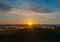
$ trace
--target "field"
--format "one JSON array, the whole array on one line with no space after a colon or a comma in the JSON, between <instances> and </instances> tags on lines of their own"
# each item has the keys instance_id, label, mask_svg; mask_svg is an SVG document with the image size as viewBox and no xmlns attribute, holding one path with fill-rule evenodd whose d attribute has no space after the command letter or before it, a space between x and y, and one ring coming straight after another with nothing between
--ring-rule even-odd
<instances>
[{"instance_id":1,"label":"field","mask_svg":"<svg viewBox=\"0 0 60 42\"><path fill-rule=\"evenodd\" d=\"M0 42L60 42L60 28L59 30L60 26L60 25L34 25L30 26L26 25L0 25Z\"/></svg>"}]
</instances>

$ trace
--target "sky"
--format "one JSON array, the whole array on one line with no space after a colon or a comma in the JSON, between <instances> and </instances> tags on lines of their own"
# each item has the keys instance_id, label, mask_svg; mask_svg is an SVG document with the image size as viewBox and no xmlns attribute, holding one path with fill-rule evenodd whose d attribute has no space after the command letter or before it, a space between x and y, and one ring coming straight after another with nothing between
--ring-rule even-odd
<instances>
[{"instance_id":1,"label":"sky","mask_svg":"<svg viewBox=\"0 0 60 42\"><path fill-rule=\"evenodd\" d=\"M0 24L27 24L25 23L32 22L34 24L60 24L60 0L0 0Z\"/></svg>"}]
</instances>

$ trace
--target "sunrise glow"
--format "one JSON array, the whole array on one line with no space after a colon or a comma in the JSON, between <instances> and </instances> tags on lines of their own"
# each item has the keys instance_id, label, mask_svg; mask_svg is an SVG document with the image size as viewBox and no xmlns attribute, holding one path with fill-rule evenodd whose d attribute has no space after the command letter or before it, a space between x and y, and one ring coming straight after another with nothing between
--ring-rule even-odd
<instances>
[{"instance_id":1,"label":"sunrise glow","mask_svg":"<svg viewBox=\"0 0 60 42\"><path fill-rule=\"evenodd\" d=\"M29 21L28 25L32 25L31 21L30 23Z\"/></svg>"}]
</instances>

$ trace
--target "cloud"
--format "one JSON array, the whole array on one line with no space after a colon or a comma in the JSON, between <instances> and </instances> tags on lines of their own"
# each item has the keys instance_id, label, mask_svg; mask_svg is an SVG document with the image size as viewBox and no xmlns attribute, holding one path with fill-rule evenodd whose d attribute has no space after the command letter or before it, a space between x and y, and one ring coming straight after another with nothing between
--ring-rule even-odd
<instances>
[{"instance_id":1,"label":"cloud","mask_svg":"<svg viewBox=\"0 0 60 42\"><path fill-rule=\"evenodd\" d=\"M31 3L25 2L23 2L20 6L19 8L14 7L14 8L8 4L6 3L0 3L0 14L9 15L13 15L13 14L26 16L34 16L39 15L46 18L51 19L49 18L54 19L57 17L55 17L56 15L54 14L58 14L58 12L54 13L56 12L52 12L47 10L43 7L36 4L29 2Z\"/></svg>"},{"instance_id":2,"label":"cloud","mask_svg":"<svg viewBox=\"0 0 60 42\"><path fill-rule=\"evenodd\" d=\"M22 5L21 3L19 8L15 7L13 7L9 4L7 3L3 0L2 2L0 1L1 2L0 5L0 14L10 15L15 14L20 15L29 16L41 14L46 14L44 13L48 14L46 13L52 13L44 8L43 7L31 2L27 3L29 2L23 2Z\"/></svg>"},{"instance_id":3,"label":"cloud","mask_svg":"<svg viewBox=\"0 0 60 42\"><path fill-rule=\"evenodd\" d=\"M9 12L10 11L11 11L12 6L7 3L6 3L2 0L3 1L0 0L0 14L4 14Z\"/></svg>"},{"instance_id":4,"label":"cloud","mask_svg":"<svg viewBox=\"0 0 60 42\"><path fill-rule=\"evenodd\" d=\"M31 3L25 2L21 4L19 8L11 8L10 12L7 13L12 14L14 14L26 16L30 16L43 14L47 14L51 13L51 12L38 5L30 2Z\"/></svg>"},{"instance_id":5,"label":"cloud","mask_svg":"<svg viewBox=\"0 0 60 42\"><path fill-rule=\"evenodd\" d=\"M9 11L11 8L12 7L8 5L10 4L3 3L0 3L0 10L5 11Z\"/></svg>"},{"instance_id":6,"label":"cloud","mask_svg":"<svg viewBox=\"0 0 60 42\"><path fill-rule=\"evenodd\" d=\"M38 5L30 2L31 3L25 2L21 5L21 9L23 9L33 11L39 13L49 13L51 12L47 10L41 6Z\"/></svg>"},{"instance_id":7,"label":"cloud","mask_svg":"<svg viewBox=\"0 0 60 42\"><path fill-rule=\"evenodd\" d=\"M56 11L51 13L45 14L41 14L37 15L41 17L40 18L42 17L43 18L51 20L56 20L54 21L59 20L60 22L60 11Z\"/></svg>"}]
</instances>

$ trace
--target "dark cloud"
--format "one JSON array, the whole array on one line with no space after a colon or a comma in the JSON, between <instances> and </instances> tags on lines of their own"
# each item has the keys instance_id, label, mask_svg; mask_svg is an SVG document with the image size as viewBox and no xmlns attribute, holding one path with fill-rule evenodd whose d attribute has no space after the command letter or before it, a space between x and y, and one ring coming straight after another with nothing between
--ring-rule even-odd
<instances>
[{"instance_id":1,"label":"dark cloud","mask_svg":"<svg viewBox=\"0 0 60 42\"><path fill-rule=\"evenodd\" d=\"M10 11L12 7L8 4L3 1L0 0L0 12L3 11Z\"/></svg>"},{"instance_id":2,"label":"dark cloud","mask_svg":"<svg viewBox=\"0 0 60 42\"><path fill-rule=\"evenodd\" d=\"M5 4L1 3L0 6L0 7L1 10L5 10L6 11L11 9L11 6L7 5L9 4L3 3Z\"/></svg>"},{"instance_id":3,"label":"dark cloud","mask_svg":"<svg viewBox=\"0 0 60 42\"><path fill-rule=\"evenodd\" d=\"M47 10L40 6L36 5L32 6L30 10L34 11L38 13L49 13L51 12Z\"/></svg>"},{"instance_id":4,"label":"dark cloud","mask_svg":"<svg viewBox=\"0 0 60 42\"><path fill-rule=\"evenodd\" d=\"M39 5L32 3L23 3L22 5L22 9L26 9L39 13L50 13L52 11L49 11L43 7Z\"/></svg>"}]
</instances>

